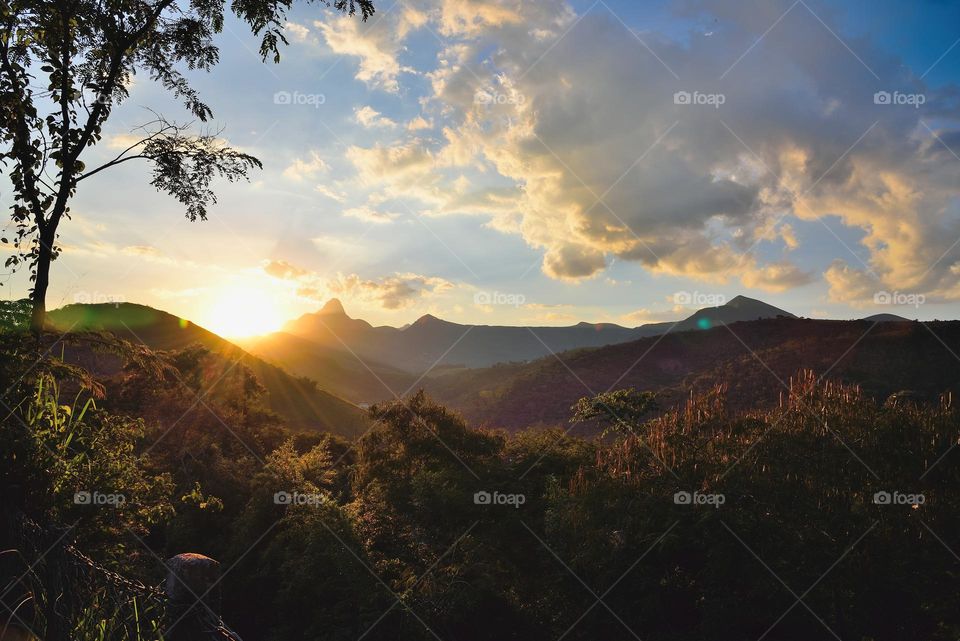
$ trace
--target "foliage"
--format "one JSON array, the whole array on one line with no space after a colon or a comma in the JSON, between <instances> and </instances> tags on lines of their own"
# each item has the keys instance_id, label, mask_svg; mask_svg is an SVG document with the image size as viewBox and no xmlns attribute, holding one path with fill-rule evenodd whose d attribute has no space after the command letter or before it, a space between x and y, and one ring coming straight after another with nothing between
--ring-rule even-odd
<instances>
[{"instance_id":1,"label":"foliage","mask_svg":"<svg viewBox=\"0 0 960 641\"><path fill-rule=\"evenodd\" d=\"M270 639L507 639L540 640L638 637L658 641L716 638L823 639L839 638L944 640L958 637L958 563L947 547L960 537L960 502L954 490L960 478L954 447L960 437L960 417L951 402L877 404L855 387L822 381L805 371L792 378L790 394L773 410L733 413L728 408L724 386L650 419L647 394L626 392L583 401L575 411L583 417L643 420L643 433L618 432L620 439L585 441L556 428L511 434L471 428L458 416L420 394L371 408L376 427L352 445L319 435L276 436L277 426L257 409L256 388L237 382L203 396L210 409L193 409L185 386L203 385L207 361L197 352L176 355L180 379L160 384L128 371L122 398L105 401L119 417L142 409L143 423L117 418L131 434L148 433L149 458L106 446L107 475L120 460L133 469L118 477L125 486L167 473L180 501L170 509L139 515L138 522L161 558L188 550L210 554L232 569L224 583L224 618L244 637ZM109 522L89 520L88 545L116 551L124 548ZM122 441L99 409L82 412L82 406L68 415ZM34 475L39 484L74 478L69 457L60 462L43 459L55 473ZM874 502L877 491L923 494L914 504ZM525 497L517 506L477 501L483 491ZM69 425L60 404L37 415L50 424ZM677 500L677 492L725 498L721 505ZM117 558L128 574L142 572L135 559ZM303 501L277 499L278 492L307 498ZM176 437L178 417L191 427ZM58 503L57 519L71 513Z\"/></svg>"},{"instance_id":2,"label":"foliage","mask_svg":"<svg viewBox=\"0 0 960 641\"><path fill-rule=\"evenodd\" d=\"M629 388L602 393L580 399L572 409L574 413L571 422L581 422L600 420L605 426L604 435L612 432L623 435L628 434L636 434L637 429L648 414L657 408L654 394L650 392L642 392Z\"/></svg>"},{"instance_id":3,"label":"foliage","mask_svg":"<svg viewBox=\"0 0 960 641\"><path fill-rule=\"evenodd\" d=\"M0 424L0 484L2 495L3 548L17 556L4 558L4 605L19 598L19 621L26 619L33 630L45 631L48 638L141 640L156 637L162 615L162 604L140 583L129 581L140 590L134 595L118 589L111 577L111 568L100 565L78 551L74 544L99 555L109 551L108 565L138 574L144 569L129 563L143 553L138 540L174 514L169 499L172 482L169 473L152 474L145 470L135 447L144 430L141 422L103 412L82 388L71 398L65 398L64 385L46 372L35 378L32 394L13 407L5 407Z\"/></svg>"},{"instance_id":4,"label":"foliage","mask_svg":"<svg viewBox=\"0 0 960 641\"><path fill-rule=\"evenodd\" d=\"M21 332L29 328L30 314L32 304L29 299L21 299L19 300L6 300L0 301L0 332L4 333L17 332Z\"/></svg>"}]
</instances>

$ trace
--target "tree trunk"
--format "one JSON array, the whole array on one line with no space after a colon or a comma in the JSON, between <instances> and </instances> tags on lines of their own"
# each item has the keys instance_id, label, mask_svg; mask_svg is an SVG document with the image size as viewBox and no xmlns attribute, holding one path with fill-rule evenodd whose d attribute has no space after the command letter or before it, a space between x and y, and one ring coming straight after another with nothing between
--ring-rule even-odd
<instances>
[{"instance_id":1,"label":"tree trunk","mask_svg":"<svg viewBox=\"0 0 960 641\"><path fill-rule=\"evenodd\" d=\"M33 333L38 335L43 331L46 318L46 295L49 283L49 271L52 258L52 248L55 235L55 230L48 234L41 232L40 237L40 245L36 265L36 278L31 297L33 305L30 328ZM54 227L50 224L48 228Z\"/></svg>"}]
</instances>

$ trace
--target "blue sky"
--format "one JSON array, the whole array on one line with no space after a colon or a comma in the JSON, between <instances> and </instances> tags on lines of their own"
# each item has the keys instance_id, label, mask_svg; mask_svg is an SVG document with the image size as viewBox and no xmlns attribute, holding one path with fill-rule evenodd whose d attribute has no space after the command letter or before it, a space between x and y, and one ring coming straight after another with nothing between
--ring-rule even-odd
<instances>
[{"instance_id":1,"label":"blue sky","mask_svg":"<svg viewBox=\"0 0 960 641\"><path fill-rule=\"evenodd\" d=\"M266 331L337 296L352 315L398 326L427 313L462 322L556 325L586 320L636 324L682 317L703 304L745 293L806 316L851 318L884 311L919 318L957 318L960 305L959 131L960 7L951 2L679 1L386 0L368 23L337 16L317 5L301 5L289 15L289 45L279 65L259 62L256 38L235 21L220 35L221 61L212 73L191 76L217 117L207 126L266 163L249 183L221 184L210 221L189 224L175 202L149 187L147 167L128 163L84 183L61 233L64 255L55 263L49 304L127 299L165 309L230 335ZM183 121L185 109L146 78L136 78L129 100L114 111L104 141L91 157L111 158L153 109ZM4 295L20 297L28 286L22 273L5 280Z\"/></svg>"}]
</instances>

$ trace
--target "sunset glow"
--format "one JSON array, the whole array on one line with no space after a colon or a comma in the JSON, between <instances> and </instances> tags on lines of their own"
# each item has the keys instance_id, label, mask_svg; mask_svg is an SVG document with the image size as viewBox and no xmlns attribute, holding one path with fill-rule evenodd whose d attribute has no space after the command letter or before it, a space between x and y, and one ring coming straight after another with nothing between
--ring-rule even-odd
<instances>
[{"instance_id":1,"label":"sunset glow","mask_svg":"<svg viewBox=\"0 0 960 641\"><path fill-rule=\"evenodd\" d=\"M238 338L265 334L280 329L284 321L277 313L275 297L268 292L238 287L230 287L216 294L199 318L198 323L208 329L225 337Z\"/></svg>"}]
</instances>

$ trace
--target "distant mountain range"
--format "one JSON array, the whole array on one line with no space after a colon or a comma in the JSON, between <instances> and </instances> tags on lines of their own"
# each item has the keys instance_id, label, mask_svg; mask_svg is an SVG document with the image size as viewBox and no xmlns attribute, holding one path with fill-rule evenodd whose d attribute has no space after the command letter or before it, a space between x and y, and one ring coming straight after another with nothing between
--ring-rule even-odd
<instances>
[{"instance_id":1,"label":"distant mountain range","mask_svg":"<svg viewBox=\"0 0 960 641\"><path fill-rule=\"evenodd\" d=\"M519 327L457 324L428 315L403 328L373 326L364 320L349 318L339 300L332 299L318 313L306 314L287 324L281 332L240 342L244 348L295 373L317 380L323 387L357 402L381 400L406 391L428 370L434 376L456 369L484 367L506 362L526 362L568 350L617 344L665 333L708 328L728 323L778 317L795 318L790 313L754 299L738 296L724 305L701 309L689 317L674 323L658 323L629 328L614 324L581 323L565 327Z\"/></svg>"}]
</instances>

